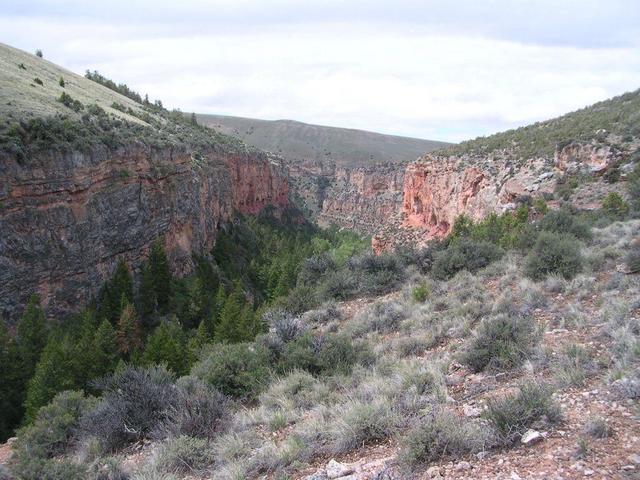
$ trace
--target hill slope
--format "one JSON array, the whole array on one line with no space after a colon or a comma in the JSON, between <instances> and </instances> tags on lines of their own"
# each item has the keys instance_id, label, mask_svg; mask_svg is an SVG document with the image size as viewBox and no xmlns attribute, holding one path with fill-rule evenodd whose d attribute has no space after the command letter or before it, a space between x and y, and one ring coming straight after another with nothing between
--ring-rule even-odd
<instances>
[{"instance_id":1,"label":"hill slope","mask_svg":"<svg viewBox=\"0 0 640 480\"><path fill-rule=\"evenodd\" d=\"M572 141L589 141L599 136L603 138L612 134L622 138L640 137L640 89L594 104L559 117L526 126L463 142L447 149L447 153L456 154L487 154L499 149L510 149L514 155L523 158L552 155L558 145L566 144Z\"/></svg>"},{"instance_id":2,"label":"hill slope","mask_svg":"<svg viewBox=\"0 0 640 480\"><path fill-rule=\"evenodd\" d=\"M383 162L401 163L414 160L425 153L450 145L444 142L381 134L367 131L314 125L290 120L278 120L272 121L228 116L199 114L198 121L223 133L239 137L248 144L261 149L277 153L290 160L333 161L344 167Z\"/></svg>"}]
</instances>

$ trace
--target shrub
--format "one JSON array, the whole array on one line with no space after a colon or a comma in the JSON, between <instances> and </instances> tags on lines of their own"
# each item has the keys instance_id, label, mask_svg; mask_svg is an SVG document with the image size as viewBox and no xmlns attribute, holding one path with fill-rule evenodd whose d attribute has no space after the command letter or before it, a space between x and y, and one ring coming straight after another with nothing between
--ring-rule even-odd
<instances>
[{"instance_id":1,"label":"shrub","mask_svg":"<svg viewBox=\"0 0 640 480\"><path fill-rule=\"evenodd\" d=\"M636 240L632 245L630 250L625 259L626 265L630 273L640 273L640 240Z\"/></svg>"},{"instance_id":2,"label":"shrub","mask_svg":"<svg viewBox=\"0 0 640 480\"><path fill-rule=\"evenodd\" d=\"M58 99L58 101L76 112L78 112L84 109L84 105L80 101L73 99L70 95L65 92L63 92Z\"/></svg>"},{"instance_id":3,"label":"shrub","mask_svg":"<svg viewBox=\"0 0 640 480\"><path fill-rule=\"evenodd\" d=\"M563 386L580 386L584 383L592 367L592 363L588 350L577 344L571 344L565 348L561 354L556 357L556 361L554 367L556 380Z\"/></svg>"},{"instance_id":4,"label":"shrub","mask_svg":"<svg viewBox=\"0 0 640 480\"><path fill-rule=\"evenodd\" d=\"M412 296L413 300L417 303L422 303L426 301L430 293L428 285L423 282L418 285L412 289Z\"/></svg>"},{"instance_id":5,"label":"shrub","mask_svg":"<svg viewBox=\"0 0 640 480\"><path fill-rule=\"evenodd\" d=\"M168 408L176 402L176 389L172 382L172 376L165 368L160 366L145 368L127 366L121 371L115 373L98 386L103 390L103 397L96 407L83 416L81 424L83 432L97 440L104 451L112 451L130 443L147 437L165 420Z\"/></svg>"},{"instance_id":6,"label":"shrub","mask_svg":"<svg viewBox=\"0 0 640 480\"><path fill-rule=\"evenodd\" d=\"M554 210L549 212L542 218L538 224L538 230L545 232L551 232L561 234L570 234L577 238L586 240L591 238L592 235L589 226L585 223L581 221L564 208L559 210Z\"/></svg>"},{"instance_id":7,"label":"shrub","mask_svg":"<svg viewBox=\"0 0 640 480\"><path fill-rule=\"evenodd\" d=\"M15 467L14 472L19 480L87 480L87 475L86 468L69 460L49 459L46 460L34 457L27 463L20 463Z\"/></svg>"},{"instance_id":8,"label":"shrub","mask_svg":"<svg viewBox=\"0 0 640 480\"><path fill-rule=\"evenodd\" d=\"M35 52L35 55L40 58L43 58L43 53L41 49L37 49Z\"/></svg>"},{"instance_id":9,"label":"shrub","mask_svg":"<svg viewBox=\"0 0 640 480\"><path fill-rule=\"evenodd\" d=\"M86 480L129 480L129 475L123 468L117 458L113 457L108 457L104 458L99 458L90 465L88 469Z\"/></svg>"},{"instance_id":10,"label":"shrub","mask_svg":"<svg viewBox=\"0 0 640 480\"><path fill-rule=\"evenodd\" d=\"M35 84L37 84L41 86L43 85L43 83L41 79L37 77L36 76L33 80Z\"/></svg>"},{"instance_id":11,"label":"shrub","mask_svg":"<svg viewBox=\"0 0 640 480\"><path fill-rule=\"evenodd\" d=\"M209 351L203 354L202 360L193 366L192 374L216 388L222 393L233 397L246 399L255 397L265 385L269 377L268 353L264 347L251 343L241 343L237 344L215 344L210 346Z\"/></svg>"},{"instance_id":12,"label":"shrub","mask_svg":"<svg viewBox=\"0 0 640 480\"><path fill-rule=\"evenodd\" d=\"M334 453L345 452L371 442L385 439L395 432L401 420L390 404L386 399L377 398L370 401L351 400L340 406L336 415L336 419L332 427L333 447Z\"/></svg>"},{"instance_id":13,"label":"shrub","mask_svg":"<svg viewBox=\"0 0 640 480\"><path fill-rule=\"evenodd\" d=\"M488 265L502 256L502 250L498 247L486 241L476 241L468 239L461 239L455 241L445 250L436 254L432 269L432 273L435 278L443 280L449 279L461 270L467 270L470 272L474 272Z\"/></svg>"},{"instance_id":14,"label":"shrub","mask_svg":"<svg viewBox=\"0 0 640 480\"><path fill-rule=\"evenodd\" d=\"M165 442L160 448L157 460L157 467L164 472L183 474L192 474L204 471L208 467L214 463L214 453L206 439L191 437L183 435Z\"/></svg>"},{"instance_id":15,"label":"shrub","mask_svg":"<svg viewBox=\"0 0 640 480\"><path fill-rule=\"evenodd\" d=\"M602 203L602 207L606 214L616 219L622 219L626 217L629 211L629 206L619 194L615 192L610 192L605 198Z\"/></svg>"},{"instance_id":16,"label":"shrub","mask_svg":"<svg viewBox=\"0 0 640 480\"><path fill-rule=\"evenodd\" d=\"M29 461L34 458L47 459L64 453L75 437L80 417L95 403L95 399L85 397L80 391L66 391L56 395L50 403L39 410L33 423L18 431L18 439L14 447L17 456L20 461Z\"/></svg>"},{"instance_id":17,"label":"shrub","mask_svg":"<svg viewBox=\"0 0 640 480\"><path fill-rule=\"evenodd\" d=\"M421 463L429 463L437 460L446 455L457 456L482 450L489 439L487 433L478 422L464 419L446 409L436 408L427 415L419 419L402 441L402 447L400 453L400 461L407 466L415 466Z\"/></svg>"},{"instance_id":18,"label":"shrub","mask_svg":"<svg viewBox=\"0 0 640 480\"><path fill-rule=\"evenodd\" d=\"M552 391L548 386L531 381L521 385L517 393L496 399L490 399L483 415L493 428L500 443L507 445L515 442L532 426L537 422L544 421L556 424L560 419L560 411L552 398Z\"/></svg>"},{"instance_id":19,"label":"shrub","mask_svg":"<svg viewBox=\"0 0 640 480\"><path fill-rule=\"evenodd\" d=\"M601 417L594 417L587 422L584 429L584 433L594 438L601 439L606 438L611 435L611 430L607 423L605 419Z\"/></svg>"},{"instance_id":20,"label":"shrub","mask_svg":"<svg viewBox=\"0 0 640 480\"><path fill-rule=\"evenodd\" d=\"M579 246L574 238L568 235L559 234L550 232L542 232L539 236L533 249L526 258L525 265L525 271L526 275L535 280L540 280L551 274L556 273L563 276L566 279L571 279L577 275L582 269L583 265L583 258L581 254Z\"/></svg>"},{"instance_id":21,"label":"shrub","mask_svg":"<svg viewBox=\"0 0 640 480\"><path fill-rule=\"evenodd\" d=\"M230 404L229 399L212 387L196 377L187 376L179 379L176 383L178 389L176 403L169 406L163 427L171 436L187 435L191 437L212 438L221 427L221 423L228 411Z\"/></svg>"},{"instance_id":22,"label":"shrub","mask_svg":"<svg viewBox=\"0 0 640 480\"><path fill-rule=\"evenodd\" d=\"M386 333L398 330L401 322L408 317L408 313L406 307L401 303L393 301L375 303L373 307L363 312L359 317L360 324L354 326L355 330L357 334L370 332L373 331L382 333Z\"/></svg>"},{"instance_id":23,"label":"shrub","mask_svg":"<svg viewBox=\"0 0 640 480\"><path fill-rule=\"evenodd\" d=\"M366 362L369 357L369 352L365 345L359 350L356 348L349 338L343 335L331 334L323 335L313 335L308 333L287 344L284 349L277 365L278 371L286 373L296 370L305 370L313 374L332 373L348 373L356 362Z\"/></svg>"},{"instance_id":24,"label":"shrub","mask_svg":"<svg viewBox=\"0 0 640 480\"><path fill-rule=\"evenodd\" d=\"M532 317L502 313L484 320L479 326L470 342L461 356L461 361L470 367L473 371L478 372L486 368L501 370L513 368L523 363L526 358L530 355L540 339L539 335L536 331L535 324Z\"/></svg>"}]
</instances>

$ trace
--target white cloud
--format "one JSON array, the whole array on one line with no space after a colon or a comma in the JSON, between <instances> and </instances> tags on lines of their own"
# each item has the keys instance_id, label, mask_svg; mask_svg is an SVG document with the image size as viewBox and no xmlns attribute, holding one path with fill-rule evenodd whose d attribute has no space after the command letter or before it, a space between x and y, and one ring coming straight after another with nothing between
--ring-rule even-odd
<instances>
[{"instance_id":1,"label":"white cloud","mask_svg":"<svg viewBox=\"0 0 640 480\"><path fill-rule=\"evenodd\" d=\"M638 7L623 0L612 2L606 16L596 3L585 2L582 9L558 13L547 30L533 31L540 22L540 14L528 22L522 15L532 10L531 2L523 1L521 8L492 22L497 32L471 27L474 13L480 19L489 14L473 7L460 13L460 22L454 21L458 10L443 18L443 2L430 2L435 18L423 25L415 20L424 16L419 2L403 1L393 9L368 2L345 2L351 7L328 15L324 9L302 9L289 0L270 4L274 12L255 2L245 0L239 3L217 2L219 18L213 18L211 2L192 2L182 10L162 4L156 9L145 3L136 3L130 11L137 12L149 7L149 18L140 18L139 24L121 16L117 7L103 15L79 3L77 16L56 14L54 3L39 2L38 17L19 10L0 19L3 41L28 50L43 48L46 57L81 74L88 67L183 110L267 118L290 118L313 123L359 128L420 137L456 141L558 115L608 97L639 87L638 30L627 21L638 16ZM619 18L618 35L604 35L601 44L580 40L600 13L602 26ZM565 21L564 39L549 31ZM225 24L222 20L241 19L245 15L247 23ZM616 13L626 3L632 11ZM502 2L486 2L497 10ZM519 27L526 33L510 34ZM576 41L567 41L575 31Z\"/></svg>"}]
</instances>

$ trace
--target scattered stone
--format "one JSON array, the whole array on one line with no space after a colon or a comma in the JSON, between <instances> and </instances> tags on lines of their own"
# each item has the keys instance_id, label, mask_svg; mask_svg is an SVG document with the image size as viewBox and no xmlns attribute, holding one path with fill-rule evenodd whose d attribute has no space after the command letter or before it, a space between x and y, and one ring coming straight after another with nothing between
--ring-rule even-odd
<instances>
[{"instance_id":1,"label":"scattered stone","mask_svg":"<svg viewBox=\"0 0 640 480\"><path fill-rule=\"evenodd\" d=\"M477 459L482 460L489 456L489 452L485 451L481 451L481 452L476 453L476 458L479 458Z\"/></svg>"},{"instance_id":2,"label":"scattered stone","mask_svg":"<svg viewBox=\"0 0 640 480\"><path fill-rule=\"evenodd\" d=\"M583 470L583 474L586 476L591 476L596 473L595 472L594 470L586 468L586 469Z\"/></svg>"},{"instance_id":3,"label":"scattered stone","mask_svg":"<svg viewBox=\"0 0 640 480\"><path fill-rule=\"evenodd\" d=\"M511 472L510 476L510 480L521 480L521 478L518 474L517 472Z\"/></svg>"},{"instance_id":4,"label":"scattered stone","mask_svg":"<svg viewBox=\"0 0 640 480\"><path fill-rule=\"evenodd\" d=\"M530 429L525 432L521 439L521 443L524 444L531 444L536 443L540 441L544 438L542 434L536 430L532 430Z\"/></svg>"},{"instance_id":5,"label":"scattered stone","mask_svg":"<svg viewBox=\"0 0 640 480\"><path fill-rule=\"evenodd\" d=\"M354 469L344 464L337 462L334 458L326 465L326 474L329 479L337 479L348 475L354 473Z\"/></svg>"},{"instance_id":6,"label":"scattered stone","mask_svg":"<svg viewBox=\"0 0 640 480\"><path fill-rule=\"evenodd\" d=\"M427 471L427 477L431 479L441 479L442 477L440 472L440 468L437 466L431 466Z\"/></svg>"},{"instance_id":7,"label":"scattered stone","mask_svg":"<svg viewBox=\"0 0 640 480\"><path fill-rule=\"evenodd\" d=\"M481 414L481 409L475 406L471 405L464 405L463 408L463 412L466 417L479 417Z\"/></svg>"},{"instance_id":8,"label":"scattered stone","mask_svg":"<svg viewBox=\"0 0 640 480\"><path fill-rule=\"evenodd\" d=\"M456 470L468 470L472 468L471 464L470 463L465 461L461 461L456 464Z\"/></svg>"},{"instance_id":9,"label":"scattered stone","mask_svg":"<svg viewBox=\"0 0 640 480\"><path fill-rule=\"evenodd\" d=\"M305 477L305 480L328 480L328 477L324 470L321 470L309 476Z\"/></svg>"},{"instance_id":10,"label":"scattered stone","mask_svg":"<svg viewBox=\"0 0 640 480\"><path fill-rule=\"evenodd\" d=\"M627 459L632 462L632 463L637 465L640 464L640 454L632 454L628 456Z\"/></svg>"}]
</instances>

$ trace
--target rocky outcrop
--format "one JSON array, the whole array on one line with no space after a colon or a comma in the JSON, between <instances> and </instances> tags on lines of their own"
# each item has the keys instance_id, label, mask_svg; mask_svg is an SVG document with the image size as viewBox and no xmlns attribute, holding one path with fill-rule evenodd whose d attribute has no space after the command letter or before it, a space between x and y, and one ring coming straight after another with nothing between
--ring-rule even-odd
<instances>
[{"instance_id":1,"label":"rocky outcrop","mask_svg":"<svg viewBox=\"0 0 640 480\"><path fill-rule=\"evenodd\" d=\"M600 174L604 172L622 157L622 152L613 146L595 143L572 142L561 148L557 148L554 157L555 164L561 171L577 172L582 171L585 173Z\"/></svg>"},{"instance_id":2,"label":"rocky outcrop","mask_svg":"<svg viewBox=\"0 0 640 480\"><path fill-rule=\"evenodd\" d=\"M386 220L397 213L401 207L405 164L380 163L367 166L338 166L331 162L308 161L291 163L288 168L292 182L292 189L312 220L323 226L335 225L367 234L374 234Z\"/></svg>"},{"instance_id":3,"label":"rocky outcrop","mask_svg":"<svg viewBox=\"0 0 640 480\"><path fill-rule=\"evenodd\" d=\"M326 190L318 220L321 225L328 225L333 224L361 232L370 234L376 231L385 219L395 214L401 205L402 199L404 171L402 166L394 165L380 165L363 168L357 168L353 169L341 168L336 169L334 179L330 187Z\"/></svg>"},{"instance_id":4,"label":"rocky outcrop","mask_svg":"<svg viewBox=\"0 0 640 480\"><path fill-rule=\"evenodd\" d=\"M86 303L110 274L119 258L125 259L135 270L141 263L155 238L163 238L176 275L190 272L192 252L207 252L213 246L220 223L231 219L235 213L255 214L267 205L283 207L288 204L289 186L287 176L275 157L253 151L228 151L220 147L211 147L197 154L185 148L150 149L142 144L135 144L114 152L99 148L90 153L53 154L27 159L21 164L8 155L0 159L0 309L5 320L14 318L30 293L38 293L51 316L72 310Z\"/></svg>"},{"instance_id":5,"label":"rocky outcrop","mask_svg":"<svg viewBox=\"0 0 640 480\"><path fill-rule=\"evenodd\" d=\"M372 249L377 253L390 250L401 244L422 245L432 239L445 237L450 233L456 217L463 214L477 221L492 213L499 213L515 209L518 203L530 197L541 196L551 198L557 179L566 174L585 173L600 175L623 158L623 153L614 147L595 142L585 143L573 142L557 149L553 158L535 158L524 160L517 158L508 150L495 151L485 156L470 155L456 156L427 155L407 167L404 176L403 199L399 215L387 215L385 225L372 237Z\"/></svg>"}]
</instances>

